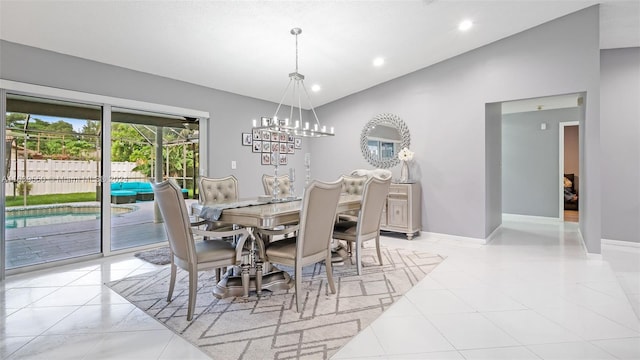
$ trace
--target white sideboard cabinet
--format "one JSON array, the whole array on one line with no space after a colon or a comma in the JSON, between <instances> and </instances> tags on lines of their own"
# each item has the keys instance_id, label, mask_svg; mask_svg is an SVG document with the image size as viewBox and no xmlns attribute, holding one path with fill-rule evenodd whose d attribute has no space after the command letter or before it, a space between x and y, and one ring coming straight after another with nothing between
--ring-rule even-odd
<instances>
[{"instance_id":1,"label":"white sideboard cabinet","mask_svg":"<svg viewBox=\"0 0 640 360\"><path fill-rule=\"evenodd\" d=\"M420 183L391 183L389 193L387 199L387 203L383 211L381 222L381 230L405 233L408 240L412 240L415 234L421 232L421 190Z\"/></svg>"}]
</instances>

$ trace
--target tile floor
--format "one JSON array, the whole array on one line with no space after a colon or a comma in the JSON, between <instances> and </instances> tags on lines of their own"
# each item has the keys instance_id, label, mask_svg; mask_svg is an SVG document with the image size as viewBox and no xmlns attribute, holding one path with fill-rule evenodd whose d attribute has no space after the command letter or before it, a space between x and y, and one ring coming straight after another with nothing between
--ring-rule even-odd
<instances>
[{"instance_id":1,"label":"tile floor","mask_svg":"<svg viewBox=\"0 0 640 360\"><path fill-rule=\"evenodd\" d=\"M393 237L383 237L384 245L392 247L407 247L445 255L447 259L369 327L364 330L335 355L336 359L640 359L640 249L603 246L603 260L587 257L578 239L577 224L504 217L503 227L489 245L425 234L411 241ZM207 356L104 286L105 282L153 270L157 268L128 254L25 274L10 276L0 287L0 359L206 359Z\"/></svg>"}]
</instances>

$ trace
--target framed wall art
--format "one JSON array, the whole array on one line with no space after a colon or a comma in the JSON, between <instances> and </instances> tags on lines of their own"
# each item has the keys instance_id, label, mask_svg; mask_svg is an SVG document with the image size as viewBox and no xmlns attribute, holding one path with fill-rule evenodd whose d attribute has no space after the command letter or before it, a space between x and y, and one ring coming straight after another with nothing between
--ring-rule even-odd
<instances>
[{"instance_id":1,"label":"framed wall art","mask_svg":"<svg viewBox=\"0 0 640 360\"><path fill-rule=\"evenodd\" d=\"M245 146L250 146L252 145L253 137L252 133L242 133L242 145Z\"/></svg>"}]
</instances>

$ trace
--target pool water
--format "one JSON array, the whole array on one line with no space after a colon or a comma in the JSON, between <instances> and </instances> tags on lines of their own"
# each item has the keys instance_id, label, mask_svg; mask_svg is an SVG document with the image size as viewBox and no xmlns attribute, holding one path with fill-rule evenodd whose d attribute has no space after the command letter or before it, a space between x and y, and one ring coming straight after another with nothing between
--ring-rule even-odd
<instances>
[{"instance_id":1,"label":"pool water","mask_svg":"<svg viewBox=\"0 0 640 360\"><path fill-rule=\"evenodd\" d=\"M69 223L81 221L100 220L100 210L99 206L85 206L63 205L52 205L50 206L24 207L13 209L7 209L5 216L5 227L8 229ZM128 213L135 210L135 207L120 206L111 208L112 215L118 215Z\"/></svg>"}]
</instances>

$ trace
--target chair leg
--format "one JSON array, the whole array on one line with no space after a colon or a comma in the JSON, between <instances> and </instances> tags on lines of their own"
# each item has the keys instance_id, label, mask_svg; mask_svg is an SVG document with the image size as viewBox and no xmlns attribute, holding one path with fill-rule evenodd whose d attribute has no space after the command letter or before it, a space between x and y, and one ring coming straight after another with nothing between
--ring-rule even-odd
<instances>
[{"instance_id":1,"label":"chair leg","mask_svg":"<svg viewBox=\"0 0 640 360\"><path fill-rule=\"evenodd\" d=\"M241 280L243 288L243 298L247 299L249 295L250 269L250 268L249 264L242 264L241 267Z\"/></svg>"},{"instance_id":2,"label":"chair leg","mask_svg":"<svg viewBox=\"0 0 640 360\"><path fill-rule=\"evenodd\" d=\"M376 244L376 249L379 262L379 263L382 267L383 263L382 256L381 257L380 242L380 236L378 235L375 240Z\"/></svg>"},{"instance_id":3,"label":"chair leg","mask_svg":"<svg viewBox=\"0 0 640 360\"><path fill-rule=\"evenodd\" d=\"M216 283L219 282L220 282L221 278L222 270L221 268L217 268L215 269Z\"/></svg>"},{"instance_id":4,"label":"chair leg","mask_svg":"<svg viewBox=\"0 0 640 360\"><path fill-rule=\"evenodd\" d=\"M302 268L296 265L295 270L295 286L296 308L296 312L300 312L301 307L302 309L300 294L301 284L302 272Z\"/></svg>"},{"instance_id":5,"label":"chair leg","mask_svg":"<svg viewBox=\"0 0 640 360\"><path fill-rule=\"evenodd\" d=\"M171 300L174 289L175 284L177 267L176 266L172 258L171 265L170 281L167 302L170 302Z\"/></svg>"},{"instance_id":6,"label":"chair leg","mask_svg":"<svg viewBox=\"0 0 640 360\"><path fill-rule=\"evenodd\" d=\"M352 242L350 241L346 241L347 247L348 255L350 259L351 264L353 265L354 263L352 249Z\"/></svg>"},{"instance_id":7,"label":"chair leg","mask_svg":"<svg viewBox=\"0 0 640 360\"><path fill-rule=\"evenodd\" d=\"M329 284L330 289L333 294L337 293L336 292L335 286L332 273L332 259L331 252L329 252L325 261L325 265L327 276L327 280Z\"/></svg>"},{"instance_id":8,"label":"chair leg","mask_svg":"<svg viewBox=\"0 0 640 360\"><path fill-rule=\"evenodd\" d=\"M193 313L194 313L197 288L197 270L192 268L189 272L189 287L188 304L187 321L191 321L193 317Z\"/></svg>"},{"instance_id":9,"label":"chair leg","mask_svg":"<svg viewBox=\"0 0 640 360\"><path fill-rule=\"evenodd\" d=\"M357 238L355 246L356 250L356 254L357 274L361 276L362 268L362 258L361 260L362 252L362 242L360 238Z\"/></svg>"}]
</instances>

